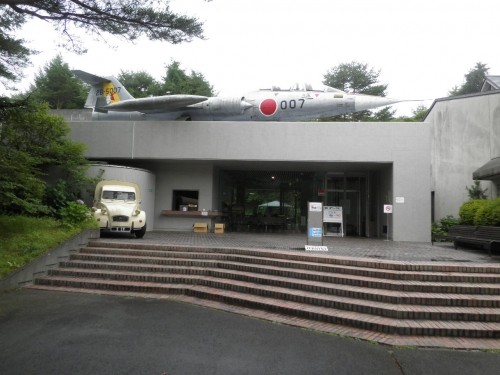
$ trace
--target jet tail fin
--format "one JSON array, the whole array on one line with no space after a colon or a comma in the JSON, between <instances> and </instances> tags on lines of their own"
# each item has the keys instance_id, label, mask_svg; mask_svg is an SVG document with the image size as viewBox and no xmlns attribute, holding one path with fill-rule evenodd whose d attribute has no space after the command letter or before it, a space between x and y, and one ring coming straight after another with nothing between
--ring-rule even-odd
<instances>
[{"instance_id":1,"label":"jet tail fin","mask_svg":"<svg viewBox=\"0 0 500 375\"><path fill-rule=\"evenodd\" d=\"M97 111L102 112L107 112L107 110L99 109L99 108L113 103L117 103L123 100L132 99L134 98L119 81L114 77L102 77L80 70L72 70L72 73L90 85L91 85L91 89L87 97L85 108L93 108Z\"/></svg>"}]
</instances>

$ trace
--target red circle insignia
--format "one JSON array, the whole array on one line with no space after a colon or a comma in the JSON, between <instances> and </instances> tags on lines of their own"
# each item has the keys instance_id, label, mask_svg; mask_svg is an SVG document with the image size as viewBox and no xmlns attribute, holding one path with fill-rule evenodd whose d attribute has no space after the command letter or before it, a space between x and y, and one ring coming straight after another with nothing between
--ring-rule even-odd
<instances>
[{"instance_id":1,"label":"red circle insignia","mask_svg":"<svg viewBox=\"0 0 500 375\"><path fill-rule=\"evenodd\" d=\"M277 102L273 99L264 99L260 104L260 109L261 113L267 116L270 116L276 113L277 109Z\"/></svg>"}]
</instances>

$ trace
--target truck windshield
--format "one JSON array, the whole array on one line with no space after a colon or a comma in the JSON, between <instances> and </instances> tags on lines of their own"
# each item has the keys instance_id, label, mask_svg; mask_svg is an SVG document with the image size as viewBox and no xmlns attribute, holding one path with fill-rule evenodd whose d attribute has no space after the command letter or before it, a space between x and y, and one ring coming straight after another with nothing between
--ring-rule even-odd
<instances>
[{"instance_id":1,"label":"truck windshield","mask_svg":"<svg viewBox=\"0 0 500 375\"><path fill-rule=\"evenodd\" d=\"M127 200L134 201L135 199L135 193L133 192L113 191L103 191L102 198L102 199L117 200Z\"/></svg>"}]
</instances>

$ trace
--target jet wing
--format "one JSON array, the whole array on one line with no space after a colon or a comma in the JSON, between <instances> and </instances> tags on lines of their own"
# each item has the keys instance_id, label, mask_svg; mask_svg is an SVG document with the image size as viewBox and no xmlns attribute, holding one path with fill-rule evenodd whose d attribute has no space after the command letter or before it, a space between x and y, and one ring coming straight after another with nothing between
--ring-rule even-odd
<instances>
[{"instance_id":1,"label":"jet wing","mask_svg":"<svg viewBox=\"0 0 500 375\"><path fill-rule=\"evenodd\" d=\"M135 111L145 113L154 113L169 112L179 110L191 105L206 101L209 97L183 94L177 94L175 95L167 95L154 97L131 99L124 100L119 102L106 104L106 97L98 97L96 105L96 111L103 111L101 112L112 111L124 112Z\"/></svg>"}]
</instances>

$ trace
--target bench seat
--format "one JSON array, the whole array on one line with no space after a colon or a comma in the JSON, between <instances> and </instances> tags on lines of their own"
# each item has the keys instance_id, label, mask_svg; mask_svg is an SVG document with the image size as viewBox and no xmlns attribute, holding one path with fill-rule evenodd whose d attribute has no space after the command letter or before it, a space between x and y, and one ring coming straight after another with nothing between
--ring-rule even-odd
<instances>
[{"instance_id":1,"label":"bench seat","mask_svg":"<svg viewBox=\"0 0 500 375\"><path fill-rule=\"evenodd\" d=\"M455 225L450 228L445 238L453 242L456 250L459 244L464 245L473 245L488 250L489 255L491 255L492 249L496 246L500 244L500 227L492 226L479 226Z\"/></svg>"}]
</instances>

